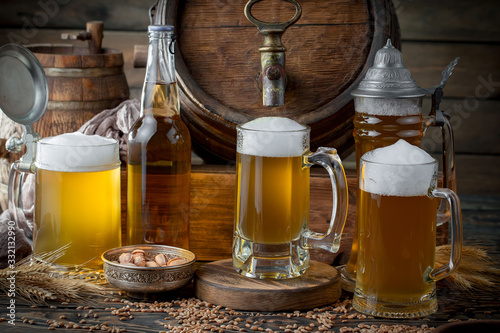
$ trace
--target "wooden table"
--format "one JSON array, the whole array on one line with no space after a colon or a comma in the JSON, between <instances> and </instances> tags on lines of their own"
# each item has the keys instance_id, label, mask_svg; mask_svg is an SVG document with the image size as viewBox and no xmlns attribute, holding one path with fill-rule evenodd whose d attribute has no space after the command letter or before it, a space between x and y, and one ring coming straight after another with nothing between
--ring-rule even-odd
<instances>
[{"instance_id":1,"label":"wooden table","mask_svg":"<svg viewBox=\"0 0 500 333\"><path fill-rule=\"evenodd\" d=\"M426 327L439 327L452 321L487 320L500 320L500 292L499 288L485 292L465 293L454 289L446 283L438 283L438 312L426 318L415 320L388 320L364 317L351 309L350 302L352 294L344 292L340 300L345 305L346 313L335 308L340 304L334 304L310 312L262 313L239 312L213 306L199 305L198 310L209 311L216 316L205 326L209 329L203 331L209 332L211 327L218 332L267 332L316 332L324 328L328 332L339 332L357 328L361 325L376 325L377 329L382 325L397 325L401 324L420 328L425 325L422 331L427 331ZM45 321L50 320L65 323L54 330L74 332L75 328L69 329L64 326L71 322L78 324L80 328L76 331L88 331L87 325L97 327L95 331L115 328L114 332L126 330L128 332L195 332L193 325L203 324L203 319L195 317L196 312L184 307L188 304L201 303L194 298L194 289L192 285L181 290L157 299L157 306L152 303L133 303L137 301L119 294L116 289L106 287L113 295L95 296L86 304L51 302L46 306L30 307L27 303L16 302L16 319L14 327L6 321L0 322L0 332L32 332L47 331L50 325ZM496 260L500 260L500 198L469 196L461 198L463 215L465 244L473 245L478 243L487 247L489 252ZM5 294L0 299L0 318L7 318L7 307L10 300ZM119 316L112 308L121 309L128 305L130 309L123 309ZM33 323L23 323L22 317ZM86 323L79 323L83 318Z\"/></svg>"}]
</instances>

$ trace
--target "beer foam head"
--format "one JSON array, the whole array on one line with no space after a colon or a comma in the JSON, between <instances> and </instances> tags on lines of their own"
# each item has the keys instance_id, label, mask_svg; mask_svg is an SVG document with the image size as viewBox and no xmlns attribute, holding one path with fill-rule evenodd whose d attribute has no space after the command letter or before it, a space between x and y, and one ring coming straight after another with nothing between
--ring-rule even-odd
<instances>
[{"instance_id":1,"label":"beer foam head","mask_svg":"<svg viewBox=\"0 0 500 333\"><path fill-rule=\"evenodd\" d=\"M401 99L392 98L388 99L384 98L375 98L355 97L355 108L356 112L363 113L368 115L391 116L400 116L421 115L421 98L399 98Z\"/></svg>"},{"instance_id":2,"label":"beer foam head","mask_svg":"<svg viewBox=\"0 0 500 333\"><path fill-rule=\"evenodd\" d=\"M366 153L361 158L362 160L360 174L360 187L363 191L381 195L392 196L420 196L427 195L430 188L435 185L435 175L437 171L437 161L422 149L412 145L403 140L400 140L394 144L383 148L379 148Z\"/></svg>"},{"instance_id":3,"label":"beer foam head","mask_svg":"<svg viewBox=\"0 0 500 333\"><path fill-rule=\"evenodd\" d=\"M309 127L287 118L277 117L262 117L238 126L237 152L241 154L250 155L272 157L284 157L299 156L303 154L305 150L309 148Z\"/></svg>"},{"instance_id":4,"label":"beer foam head","mask_svg":"<svg viewBox=\"0 0 500 333\"><path fill-rule=\"evenodd\" d=\"M118 142L115 139L102 137L97 135L87 135L77 132L44 138L38 141L36 157L36 164L37 168L56 171L71 172L101 171L115 168L120 163Z\"/></svg>"}]
</instances>

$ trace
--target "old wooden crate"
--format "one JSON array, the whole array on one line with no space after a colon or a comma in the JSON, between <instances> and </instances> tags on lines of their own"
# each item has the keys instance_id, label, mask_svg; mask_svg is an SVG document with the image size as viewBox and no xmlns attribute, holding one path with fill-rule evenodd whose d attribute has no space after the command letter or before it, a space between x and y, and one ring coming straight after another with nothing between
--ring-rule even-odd
<instances>
[{"instance_id":1,"label":"old wooden crate","mask_svg":"<svg viewBox=\"0 0 500 333\"><path fill-rule=\"evenodd\" d=\"M193 166L191 177L190 243L190 250L196 254L198 260L205 261L224 259L231 257L236 187L236 175L234 166L229 165L209 165ZM311 168L310 190L310 229L319 232L326 232L328 227L332 208L332 198L330 178L322 168ZM311 254L312 258L326 263L338 265L346 263L349 257L353 236L356 205L356 180L355 171L347 169L346 173L349 191L349 204L346 224L342 236L340 250L335 254L320 250L313 250ZM122 239L126 240L126 172L123 168L122 173ZM447 239L447 223L438 229L438 244L443 244Z\"/></svg>"}]
</instances>

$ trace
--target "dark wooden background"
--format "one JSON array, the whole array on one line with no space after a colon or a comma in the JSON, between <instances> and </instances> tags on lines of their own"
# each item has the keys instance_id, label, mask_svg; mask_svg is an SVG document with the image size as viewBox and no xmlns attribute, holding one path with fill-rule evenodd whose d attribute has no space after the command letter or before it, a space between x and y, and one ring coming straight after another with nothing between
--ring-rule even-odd
<instances>
[{"instance_id":1,"label":"dark wooden background","mask_svg":"<svg viewBox=\"0 0 500 333\"><path fill-rule=\"evenodd\" d=\"M496 0L445 0L441 1L425 0L393 0L400 23L404 61L419 84L424 87L432 86L439 81L441 71L454 57L461 56L460 62L445 89L445 99L441 107L452 115L456 141L458 184L458 192L462 195L489 195L500 196L500 178L497 173L500 162L500 52L500 2ZM144 75L144 69L133 69L133 55L134 45L147 44L146 28L149 23L148 9L155 1L133 0L122 1L114 0L105 1L91 0L2 0L0 14L0 45L10 42L26 44L45 43L62 43L59 37L62 32L75 32L83 30L87 21L103 19L105 26L103 46L122 50L125 61L125 71L131 91L131 97L140 98L140 90ZM436 150L441 149L433 138L439 132L430 133L427 147ZM353 155L345 161L348 168L354 168ZM224 6L226 1L214 0Z\"/></svg>"},{"instance_id":2,"label":"dark wooden background","mask_svg":"<svg viewBox=\"0 0 500 333\"><path fill-rule=\"evenodd\" d=\"M497 257L500 250L500 178L498 174L500 161L500 1L496 0L393 0L400 23L404 61L418 83L426 88L439 82L441 70L455 57L460 56L460 61L445 89L445 98L441 107L452 115L456 146L458 192L462 200L465 242L480 242L489 247ZM69 43L60 39L60 33L65 32L74 33L83 30L87 21L103 19L105 26L103 46L122 50L125 62L125 71L133 98L140 98L140 91L144 77L144 69L133 69L133 55L134 45L147 45L146 27L149 23L148 10L155 0L40 0L2 0L0 7L0 45L10 42L26 44L47 43ZM441 288L439 312L431 318L430 326L446 323L451 318L465 320L472 316L477 319L498 319L498 302L488 298L483 301L479 298ZM26 307L21 313L29 313L41 323L47 318L56 318L68 309L53 311L46 315ZM426 145L437 152L440 146L432 139L440 134L434 131ZM355 169L354 156L344 160L346 168ZM101 318L114 323L119 320L103 312ZM224 0L213 0L223 6L232 2ZM0 303L5 307L8 298L2 297ZM142 326L137 331L152 331ZM37 328L46 330L46 326L38 325ZM216 195L229 195L223 191ZM230 219L222 224L232 224ZM148 325L153 321L148 317ZM145 319L140 324L147 325ZM22 332L27 326L20 327ZM219 180L215 174L214 180Z\"/></svg>"}]
</instances>

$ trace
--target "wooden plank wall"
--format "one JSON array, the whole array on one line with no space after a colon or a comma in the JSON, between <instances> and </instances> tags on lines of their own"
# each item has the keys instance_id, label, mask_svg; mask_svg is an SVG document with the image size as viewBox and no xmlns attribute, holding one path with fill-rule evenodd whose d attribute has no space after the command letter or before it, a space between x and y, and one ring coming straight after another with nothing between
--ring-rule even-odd
<instances>
[{"instance_id":1,"label":"wooden plank wall","mask_svg":"<svg viewBox=\"0 0 500 333\"><path fill-rule=\"evenodd\" d=\"M458 190L461 195L474 194L500 195L500 177L496 174L500 163L500 42L500 2L496 0L482 0L478 2L467 0L393 0L400 24L404 59L418 83L426 88L439 82L441 70L455 57L460 56L460 61L445 89L445 98L441 107L452 115L456 139ZM62 32L76 33L84 28L87 21L103 19L105 26L103 46L122 50L125 61L125 70L132 97L139 97L145 69L133 69L133 45L147 44L146 28L149 23L148 9L155 1L133 0L120 1L74 0L2 0L0 15L0 45L10 42L26 44L43 43L61 43L60 36ZM429 133L431 145L439 132ZM346 159L347 167L353 167L353 157ZM435 145L435 150L439 150L439 145ZM76 40L75 44L83 43Z\"/></svg>"},{"instance_id":2,"label":"wooden plank wall","mask_svg":"<svg viewBox=\"0 0 500 333\"><path fill-rule=\"evenodd\" d=\"M500 195L500 178L497 174L500 157L500 27L500 2L496 0L482 0L478 2L467 0L443 0L439 1L425 0L414 1L410 0L393 0L398 15L402 38L402 47L405 63L410 69L414 77L421 86L430 87L439 81L441 70L455 57L460 56L460 60L444 91L445 97L441 107L451 115L456 138L458 191L461 194Z\"/></svg>"}]
</instances>

